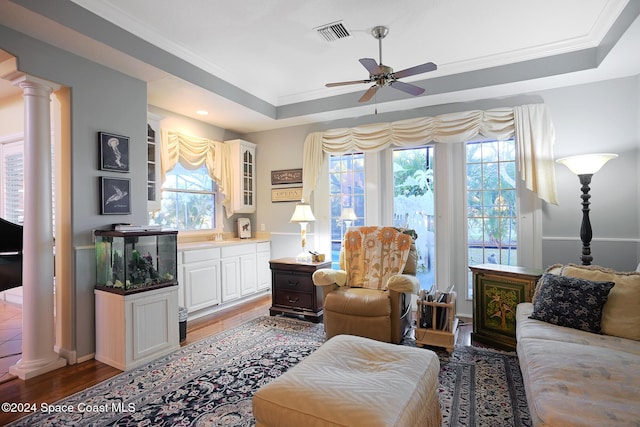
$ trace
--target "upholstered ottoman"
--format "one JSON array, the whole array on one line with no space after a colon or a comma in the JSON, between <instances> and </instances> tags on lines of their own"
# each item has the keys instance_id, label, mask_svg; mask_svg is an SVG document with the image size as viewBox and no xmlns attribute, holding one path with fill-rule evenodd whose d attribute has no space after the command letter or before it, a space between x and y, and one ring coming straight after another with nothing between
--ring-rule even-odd
<instances>
[{"instance_id":1,"label":"upholstered ottoman","mask_svg":"<svg viewBox=\"0 0 640 427\"><path fill-rule=\"evenodd\" d=\"M441 425L441 414L438 395L439 360L435 353L429 350L390 344L350 335L338 335L329 340L307 358L284 374L259 389L253 397L253 413L258 427L379 426L412 427Z\"/></svg>"}]
</instances>

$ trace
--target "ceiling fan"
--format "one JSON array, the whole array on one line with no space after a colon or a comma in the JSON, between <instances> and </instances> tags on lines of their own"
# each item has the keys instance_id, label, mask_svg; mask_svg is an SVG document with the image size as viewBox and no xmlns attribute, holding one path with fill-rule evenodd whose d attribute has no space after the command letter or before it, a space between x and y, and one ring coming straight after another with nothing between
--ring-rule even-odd
<instances>
[{"instance_id":1,"label":"ceiling fan","mask_svg":"<svg viewBox=\"0 0 640 427\"><path fill-rule=\"evenodd\" d=\"M426 89L397 80L401 78L423 73L436 70L437 66L432 62L425 63L396 72L389 66L383 65L382 58L382 40L388 33L388 28L384 26L376 26L370 31L374 38L378 39L379 45L379 63L372 58L362 58L358 61L369 71L369 78L365 80L360 80L330 83L324 85L327 87L341 86L354 84L375 82L375 84L369 88L359 100L359 102L365 102L371 99L380 87L388 86L416 96L422 94Z\"/></svg>"}]
</instances>

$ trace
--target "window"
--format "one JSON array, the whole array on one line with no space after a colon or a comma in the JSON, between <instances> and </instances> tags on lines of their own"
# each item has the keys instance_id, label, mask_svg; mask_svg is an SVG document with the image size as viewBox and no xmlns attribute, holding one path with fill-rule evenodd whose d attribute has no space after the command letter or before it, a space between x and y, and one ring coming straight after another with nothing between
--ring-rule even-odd
<instances>
[{"instance_id":1,"label":"window","mask_svg":"<svg viewBox=\"0 0 640 427\"><path fill-rule=\"evenodd\" d=\"M351 153L342 155L334 155L330 156L329 176L330 184L331 247L332 263L332 268L338 268L340 250L343 236L346 231L346 227L350 225L364 225L365 209L365 203L364 184L365 180L364 153ZM356 219L349 219L344 215L349 211L345 209L352 209Z\"/></svg>"},{"instance_id":2,"label":"window","mask_svg":"<svg viewBox=\"0 0 640 427\"><path fill-rule=\"evenodd\" d=\"M0 207L1 217L14 223L22 224L24 220L24 183L24 172L23 141L0 144L0 156L1 160L0 167L0 192L1 196L0 203Z\"/></svg>"},{"instance_id":3,"label":"window","mask_svg":"<svg viewBox=\"0 0 640 427\"><path fill-rule=\"evenodd\" d=\"M515 168L515 140L493 141L472 142L466 143L467 187L467 231L468 265L484 263L491 263L507 265L517 265L518 238L516 181ZM469 276L467 297L472 298L472 287L471 276Z\"/></svg>"},{"instance_id":4,"label":"window","mask_svg":"<svg viewBox=\"0 0 640 427\"><path fill-rule=\"evenodd\" d=\"M179 230L208 230L217 228L216 219L216 213L217 185L209 176L205 166L192 170L187 169L179 163L167 173L162 188L161 210L150 214L149 224L155 224L173 228Z\"/></svg>"},{"instance_id":5,"label":"window","mask_svg":"<svg viewBox=\"0 0 640 427\"><path fill-rule=\"evenodd\" d=\"M423 289L430 289L435 283L435 205L434 195L435 185L433 170L434 159L432 146L424 147L393 150L393 171L394 183L393 224L397 227L414 229L418 236L416 243L418 259L417 276Z\"/></svg>"}]
</instances>

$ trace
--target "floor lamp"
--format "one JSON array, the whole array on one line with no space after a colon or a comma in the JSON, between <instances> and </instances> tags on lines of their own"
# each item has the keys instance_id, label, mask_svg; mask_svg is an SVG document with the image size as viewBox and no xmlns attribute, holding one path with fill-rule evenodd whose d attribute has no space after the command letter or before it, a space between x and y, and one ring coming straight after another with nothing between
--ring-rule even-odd
<instances>
[{"instance_id":1,"label":"floor lamp","mask_svg":"<svg viewBox=\"0 0 640 427\"><path fill-rule=\"evenodd\" d=\"M343 235L353 223L353 222L357 220L357 216L355 213L354 208L350 207L344 207L343 209L342 207L340 219L343 221L344 225L344 230Z\"/></svg>"},{"instance_id":2,"label":"floor lamp","mask_svg":"<svg viewBox=\"0 0 640 427\"><path fill-rule=\"evenodd\" d=\"M311 262L311 255L306 250L306 229L308 222L316 221L316 219L309 204L301 200L301 202L297 204L294 212L289 222L296 222L300 224L301 230L301 240L302 252L296 256L296 261L301 262Z\"/></svg>"},{"instance_id":3,"label":"floor lamp","mask_svg":"<svg viewBox=\"0 0 640 427\"><path fill-rule=\"evenodd\" d=\"M580 231L580 237L582 241L582 265L590 265L593 258L591 255L590 243L592 238L592 230L589 217L590 194L589 193L590 189L589 185L592 177L606 162L617 157L617 154L603 153L593 154L580 155L562 158L557 160L557 162L563 164L569 168L572 172L578 176L581 184L582 211L583 213Z\"/></svg>"}]
</instances>

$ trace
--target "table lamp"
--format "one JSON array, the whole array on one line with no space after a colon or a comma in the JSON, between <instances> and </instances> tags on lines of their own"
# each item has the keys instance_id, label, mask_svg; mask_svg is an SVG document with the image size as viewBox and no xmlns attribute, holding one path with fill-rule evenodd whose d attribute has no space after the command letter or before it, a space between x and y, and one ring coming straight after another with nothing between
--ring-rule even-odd
<instances>
[{"instance_id":1,"label":"table lamp","mask_svg":"<svg viewBox=\"0 0 640 427\"><path fill-rule=\"evenodd\" d=\"M311 262L311 255L306 250L306 229L308 222L312 222L316 220L309 204L301 200L301 202L297 204L294 212L289 222L296 222L300 224L301 230L301 240L302 252L296 256L296 261L301 262Z\"/></svg>"}]
</instances>

